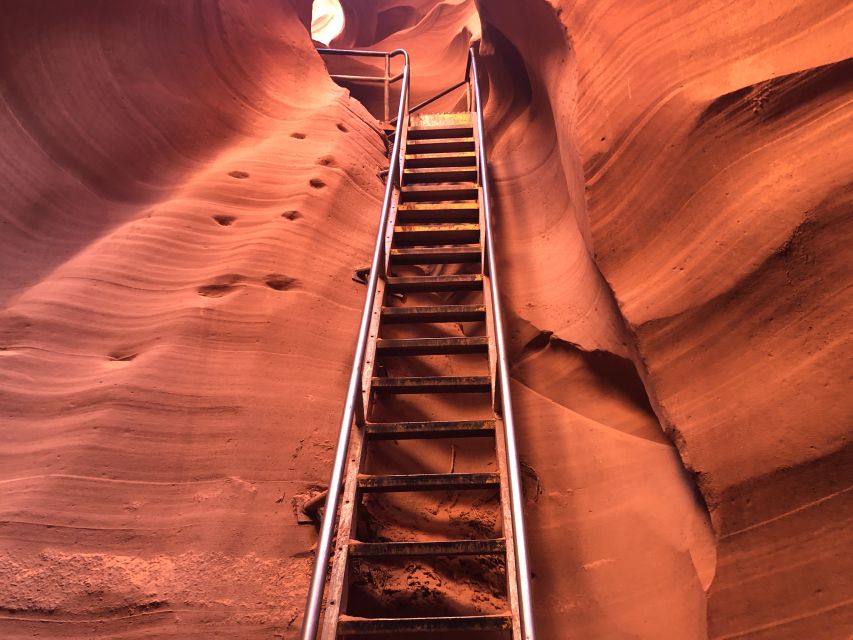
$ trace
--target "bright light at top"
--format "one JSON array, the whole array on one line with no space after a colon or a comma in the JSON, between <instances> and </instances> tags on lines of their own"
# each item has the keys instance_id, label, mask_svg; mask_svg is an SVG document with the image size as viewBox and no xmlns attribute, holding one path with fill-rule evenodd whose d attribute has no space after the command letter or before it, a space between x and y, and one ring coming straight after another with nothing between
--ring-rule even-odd
<instances>
[{"instance_id":1,"label":"bright light at top","mask_svg":"<svg viewBox=\"0 0 853 640\"><path fill-rule=\"evenodd\" d=\"M313 39L328 46L335 37L340 34L344 26L344 15L342 7L339 0L315 0L313 4L311 30Z\"/></svg>"}]
</instances>

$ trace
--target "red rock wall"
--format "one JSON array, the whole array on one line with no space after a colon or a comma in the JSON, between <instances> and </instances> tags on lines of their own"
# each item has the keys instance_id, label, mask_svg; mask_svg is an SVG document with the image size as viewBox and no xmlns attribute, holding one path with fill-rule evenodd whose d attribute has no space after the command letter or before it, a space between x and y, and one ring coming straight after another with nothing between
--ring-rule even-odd
<instances>
[{"instance_id":1,"label":"red rock wall","mask_svg":"<svg viewBox=\"0 0 853 640\"><path fill-rule=\"evenodd\" d=\"M511 315L514 387L525 467L540 638L835 638L849 625L849 414L849 341L843 341L851 288L844 241L849 220L849 48L850 10L837 3L551 2L482 2L490 142L505 293ZM307 33L311 6L263 0L250 3L53 3L51 12L21 1L8 4L0 30L0 158L6 179L0 200L0 580L0 637L296 637L311 560L312 530L296 525L291 502L326 480L363 290L349 276L368 261L382 185L383 144L365 110L329 81ZM416 102L461 77L475 9L471 2L350 1L339 45L411 50Z\"/></svg>"},{"instance_id":2,"label":"red rock wall","mask_svg":"<svg viewBox=\"0 0 853 640\"><path fill-rule=\"evenodd\" d=\"M580 324L601 330L610 324L595 314L595 304L612 288L653 407L699 485L714 522L718 557L713 583L697 564L697 578L707 590L709 638L837 638L850 626L849 584L850 506L848 493L850 403L846 399L850 354L845 311L850 307L850 272L843 239L849 235L850 89L849 8L831 2L746 4L533 2L481 4L493 83L489 109L501 207L506 269L515 273L511 296L523 319L550 330L547 306L559 301L563 340L620 353ZM657 562L651 571L614 573L614 585L638 575L648 597L657 603L674 585L675 572ZM705 637L703 629L665 625L671 613L660 611L658 628L631 626L640 637ZM601 292L560 296L598 269L605 279ZM620 637L629 631L598 619L598 627L577 626L593 637ZM586 246L565 236L566 216L575 218ZM552 376L541 376L560 398L573 394ZM654 555L654 544L644 541L630 551ZM522 384L528 368L523 360L515 366ZM633 527L642 527L645 515L633 519ZM594 267L582 254L594 251ZM551 251L570 259L546 258ZM638 485L621 490L623 499Z\"/></svg>"},{"instance_id":3,"label":"red rock wall","mask_svg":"<svg viewBox=\"0 0 853 640\"><path fill-rule=\"evenodd\" d=\"M370 256L375 218L384 188L376 173L386 162L383 142L367 112L330 81L307 33L305 6L255 2L102 3L98 2L5 3L0 25L0 157L4 178L0 208L0 581L0 638L246 638L295 637L304 602L314 534L310 527L297 527L291 503L296 494L325 482L364 290L350 276Z\"/></svg>"}]
</instances>

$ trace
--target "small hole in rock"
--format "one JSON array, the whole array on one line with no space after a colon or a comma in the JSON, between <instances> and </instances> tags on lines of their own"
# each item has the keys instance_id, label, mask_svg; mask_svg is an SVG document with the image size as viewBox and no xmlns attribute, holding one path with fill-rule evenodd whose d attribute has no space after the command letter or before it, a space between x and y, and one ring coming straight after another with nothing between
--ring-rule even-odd
<instances>
[{"instance_id":1,"label":"small hole in rock","mask_svg":"<svg viewBox=\"0 0 853 640\"><path fill-rule=\"evenodd\" d=\"M290 134L292 138L299 139L304 139L306 138L306 134L299 132L295 132L291 134Z\"/></svg>"},{"instance_id":2,"label":"small hole in rock","mask_svg":"<svg viewBox=\"0 0 853 640\"><path fill-rule=\"evenodd\" d=\"M198 288L198 294L205 297L222 297L234 289L234 285L228 284L211 284L209 285L205 285Z\"/></svg>"},{"instance_id":3,"label":"small hole in rock","mask_svg":"<svg viewBox=\"0 0 853 640\"><path fill-rule=\"evenodd\" d=\"M346 126L341 123L337 123L337 128L342 132L347 133L350 131L349 130Z\"/></svg>"},{"instance_id":4,"label":"small hole in rock","mask_svg":"<svg viewBox=\"0 0 853 640\"><path fill-rule=\"evenodd\" d=\"M296 220L302 217L302 214L298 211L294 210L290 210L285 212L281 214L281 216L291 221Z\"/></svg>"},{"instance_id":5,"label":"small hole in rock","mask_svg":"<svg viewBox=\"0 0 853 640\"><path fill-rule=\"evenodd\" d=\"M280 274L271 274L266 277L265 283L269 288L280 291L286 290L292 288L297 282L297 280Z\"/></svg>"},{"instance_id":6,"label":"small hole in rock","mask_svg":"<svg viewBox=\"0 0 853 640\"><path fill-rule=\"evenodd\" d=\"M214 215L213 218L219 225L224 226L229 226L233 224L236 220L236 216L222 215Z\"/></svg>"},{"instance_id":7,"label":"small hole in rock","mask_svg":"<svg viewBox=\"0 0 853 640\"><path fill-rule=\"evenodd\" d=\"M310 180L309 183L312 187L317 189L322 188L326 186L326 184L324 181L315 178Z\"/></svg>"},{"instance_id":8,"label":"small hole in rock","mask_svg":"<svg viewBox=\"0 0 853 640\"><path fill-rule=\"evenodd\" d=\"M118 350L111 353L107 355L107 358L112 361L131 361L137 357L138 353L129 352Z\"/></svg>"},{"instance_id":9,"label":"small hole in rock","mask_svg":"<svg viewBox=\"0 0 853 640\"><path fill-rule=\"evenodd\" d=\"M326 166L336 166L334 158L330 156L325 156L317 160L319 165Z\"/></svg>"},{"instance_id":10,"label":"small hole in rock","mask_svg":"<svg viewBox=\"0 0 853 640\"><path fill-rule=\"evenodd\" d=\"M244 171L232 171L227 174L230 176L237 179L244 179L248 178L250 174Z\"/></svg>"},{"instance_id":11,"label":"small hole in rock","mask_svg":"<svg viewBox=\"0 0 853 640\"><path fill-rule=\"evenodd\" d=\"M237 289L237 284L244 281L244 277L238 274L226 274L215 278L213 283L198 287L197 291L199 295L206 297L221 297Z\"/></svg>"}]
</instances>

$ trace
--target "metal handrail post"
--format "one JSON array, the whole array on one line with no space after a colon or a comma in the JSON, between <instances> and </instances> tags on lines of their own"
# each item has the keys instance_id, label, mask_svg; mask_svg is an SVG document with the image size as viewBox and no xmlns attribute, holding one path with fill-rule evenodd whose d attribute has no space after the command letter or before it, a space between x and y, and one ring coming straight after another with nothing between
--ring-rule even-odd
<instances>
[{"instance_id":1,"label":"metal handrail post","mask_svg":"<svg viewBox=\"0 0 853 640\"><path fill-rule=\"evenodd\" d=\"M390 55L386 55L385 59L384 72L384 122L387 122L389 118L390 104Z\"/></svg>"},{"instance_id":2,"label":"metal handrail post","mask_svg":"<svg viewBox=\"0 0 853 640\"><path fill-rule=\"evenodd\" d=\"M325 52L336 55L403 56L404 64L400 103L398 108L397 131L390 161L389 172L368 283L346 400L340 427L333 467L327 495L325 508L305 610L300 638L304 640L315 640L318 630L335 522L342 489L345 465L357 402L357 395L361 396L361 382L372 310L385 253L384 241L395 185L396 174L399 170L400 130L404 122L405 97L408 93L410 68L408 52L400 49L388 53L325 49Z\"/></svg>"},{"instance_id":3,"label":"metal handrail post","mask_svg":"<svg viewBox=\"0 0 853 640\"><path fill-rule=\"evenodd\" d=\"M473 82L479 144L479 168L483 201L487 260L489 264L489 282L493 313L497 359L496 373L499 377L505 438L508 475L516 561L522 636L524 640L535 640L535 635L527 544L523 513L523 494L510 389L510 378L500 294L498 283L492 228L487 161L485 147L484 122L482 110L482 100L475 52L473 46L469 51Z\"/></svg>"}]
</instances>

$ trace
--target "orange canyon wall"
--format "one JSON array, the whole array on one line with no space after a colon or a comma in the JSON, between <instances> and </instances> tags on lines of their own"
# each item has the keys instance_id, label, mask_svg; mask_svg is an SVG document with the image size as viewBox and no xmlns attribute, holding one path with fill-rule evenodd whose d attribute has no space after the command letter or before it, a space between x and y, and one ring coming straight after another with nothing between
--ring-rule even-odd
<instances>
[{"instance_id":1,"label":"orange canyon wall","mask_svg":"<svg viewBox=\"0 0 853 640\"><path fill-rule=\"evenodd\" d=\"M383 185L376 173L387 164L384 142L371 116L330 80L306 29L311 6L256 0L245 2L52 3L49 12L29 2L6 3L0 23L0 159L5 177L0 200L0 536L0 638L294 638L304 603L314 532L296 524L292 504L295 494L325 483L364 290L350 278L370 254Z\"/></svg>"},{"instance_id":2,"label":"orange canyon wall","mask_svg":"<svg viewBox=\"0 0 853 640\"><path fill-rule=\"evenodd\" d=\"M0 634L4 637L296 637L311 559L312 530L295 525L292 500L325 482L363 289L349 278L367 262L382 188L383 143L365 109L329 80L306 31L310 6L267 1L133 5L58 2L50 13L12 2L0 30L0 157L7 179L0 207L0 296L0 577ZM850 26L850 11L837 3L606 3L480 2L489 79L487 108L504 285L511 313L514 389L523 439L539 628L542 638L834 638L851 620L842 550L849 542L845 383L850 344L842 341L850 278L843 252L849 209L849 69L841 35ZM473 2L344 2L348 27L333 45L409 49L413 57L415 102L461 77L468 40L479 32Z\"/></svg>"},{"instance_id":3,"label":"orange canyon wall","mask_svg":"<svg viewBox=\"0 0 853 640\"><path fill-rule=\"evenodd\" d=\"M696 481L713 520L717 559L697 563L697 577L706 591L709 638L840 638L853 622L850 592L850 447L850 265L845 239L850 237L851 88L851 7L836 2L728 3L650 2L577 2L480 3L493 86L489 109L506 261L514 309L539 329L554 330L545 349L532 357L555 360L566 350L557 337L585 350L620 352L598 334L607 322L591 321L606 294L577 291L598 270L613 293L654 411ZM625 593L634 580L651 603L667 602L676 574L653 559L655 543L644 541L632 550L651 564L645 572L626 571L617 546L614 563L597 566L591 573L613 572L609 579ZM675 610L645 610L629 628L600 621L585 629L587 637L706 637L666 626L666 618L686 615L686 599ZM562 399L574 394L570 384L523 360L515 365L519 387L536 377ZM641 537L650 512L645 506L622 534L631 541ZM573 217L595 266L567 236L565 217ZM528 422L529 457L536 456L537 424ZM596 453L573 445L563 454L572 458ZM636 481L619 494L626 501L639 488ZM629 456L642 476L651 468ZM660 628L642 632L657 614ZM657 510L668 497L651 494ZM572 543L577 526L560 533ZM559 310L547 311L557 297Z\"/></svg>"}]
</instances>

